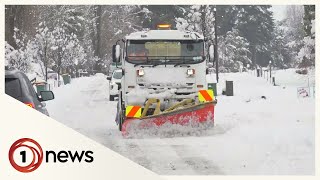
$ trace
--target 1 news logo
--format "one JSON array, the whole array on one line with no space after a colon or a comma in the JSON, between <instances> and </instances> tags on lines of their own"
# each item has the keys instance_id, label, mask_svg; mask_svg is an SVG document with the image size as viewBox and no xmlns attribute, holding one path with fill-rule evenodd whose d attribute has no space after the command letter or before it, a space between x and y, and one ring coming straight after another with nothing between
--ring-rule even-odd
<instances>
[{"instance_id":1,"label":"1 news logo","mask_svg":"<svg viewBox=\"0 0 320 180\"><path fill-rule=\"evenodd\" d=\"M28 138L22 138L13 143L9 151L9 160L12 166L18 171L25 173L31 172L35 170L41 165L43 158L43 151L39 143L32 139ZM32 152L32 158L31 162L27 165L25 166L21 164L27 164L27 149ZM16 162L18 158L15 158L15 153L19 148L20 150L19 156L20 154L21 156L21 163Z\"/></svg>"},{"instance_id":2,"label":"1 news logo","mask_svg":"<svg viewBox=\"0 0 320 180\"><path fill-rule=\"evenodd\" d=\"M33 171L39 168L39 167L43 161L45 154L45 162L47 163L51 162L55 163L59 162L60 163L65 163L69 161L73 163L77 162L81 163L82 162L90 163L94 160L92 151L81 151L80 153L77 151L73 152L69 150L70 151L61 150L58 152L51 150L43 152L42 148L38 142L30 138L23 138L18 140L13 143L9 150L9 160L11 165L18 171L24 173L28 173Z\"/></svg>"}]
</instances>

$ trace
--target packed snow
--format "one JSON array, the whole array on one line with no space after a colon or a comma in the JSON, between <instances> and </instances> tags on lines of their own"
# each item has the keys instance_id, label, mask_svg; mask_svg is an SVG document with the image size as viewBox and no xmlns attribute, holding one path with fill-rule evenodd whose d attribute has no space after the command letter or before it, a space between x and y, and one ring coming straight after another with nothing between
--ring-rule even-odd
<instances>
[{"instance_id":1,"label":"packed snow","mask_svg":"<svg viewBox=\"0 0 320 180\"><path fill-rule=\"evenodd\" d=\"M308 75L298 75L294 69L274 71L277 86L273 86L268 80L262 77L258 77L252 72L220 74L218 89L217 104L215 110L215 127L205 125L195 128L191 127L165 126L158 130L151 129L141 131L129 138L123 138L114 120L116 112L116 102L109 101L108 96L109 84L105 76L100 74L90 77L83 77L75 79L70 84L54 89L56 99L47 103L47 108L51 117L130 159L135 162L161 175L214 175L218 174L227 175L315 175L315 100L313 96L302 98L297 96L297 88L314 84L314 74ZM233 81L234 89L234 96L222 96L221 92L226 80ZM207 75L208 81L214 82L215 74Z\"/></svg>"}]
</instances>

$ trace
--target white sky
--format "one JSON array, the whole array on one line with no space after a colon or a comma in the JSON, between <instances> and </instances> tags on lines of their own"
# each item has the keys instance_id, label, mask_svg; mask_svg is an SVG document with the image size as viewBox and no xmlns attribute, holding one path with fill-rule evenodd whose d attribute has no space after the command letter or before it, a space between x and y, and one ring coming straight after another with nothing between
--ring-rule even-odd
<instances>
[{"instance_id":1,"label":"white sky","mask_svg":"<svg viewBox=\"0 0 320 180\"><path fill-rule=\"evenodd\" d=\"M274 18L275 20L279 20L279 21L284 19L285 18L286 10L286 5L273 5L271 8L272 12L273 10Z\"/></svg>"}]
</instances>

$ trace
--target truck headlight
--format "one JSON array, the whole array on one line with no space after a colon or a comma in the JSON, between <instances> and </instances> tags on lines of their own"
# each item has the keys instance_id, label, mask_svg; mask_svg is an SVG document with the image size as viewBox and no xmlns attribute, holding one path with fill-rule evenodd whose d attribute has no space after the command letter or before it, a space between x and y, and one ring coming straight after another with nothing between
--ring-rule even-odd
<instances>
[{"instance_id":1,"label":"truck headlight","mask_svg":"<svg viewBox=\"0 0 320 180\"><path fill-rule=\"evenodd\" d=\"M195 69L187 69L187 75L190 76L195 74Z\"/></svg>"},{"instance_id":2,"label":"truck headlight","mask_svg":"<svg viewBox=\"0 0 320 180\"><path fill-rule=\"evenodd\" d=\"M139 69L138 71L137 69L137 76L141 76L139 77L144 76L144 70L143 69Z\"/></svg>"}]
</instances>

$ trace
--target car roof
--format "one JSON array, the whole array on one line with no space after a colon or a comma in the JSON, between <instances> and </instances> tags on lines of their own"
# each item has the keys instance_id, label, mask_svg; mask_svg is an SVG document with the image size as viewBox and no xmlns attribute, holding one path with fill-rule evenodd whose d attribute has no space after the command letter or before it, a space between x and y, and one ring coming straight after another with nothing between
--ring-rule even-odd
<instances>
[{"instance_id":1,"label":"car roof","mask_svg":"<svg viewBox=\"0 0 320 180\"><path fill-rule=\"evenodd\" d=\"M18 70L5 70L5 77L8 78L19 78L19 79L23 77L24 75L24 73Z\"/></svg>"},{"instance_id":2,"label":"car roof","mask_svg":"<svg viewBox=\"0 0 320 180\"><path fill-rule=\"evenodd\" d=\"M115 69L114 72L122 72L122 69Z\"/></svg>"}]
</instances>

